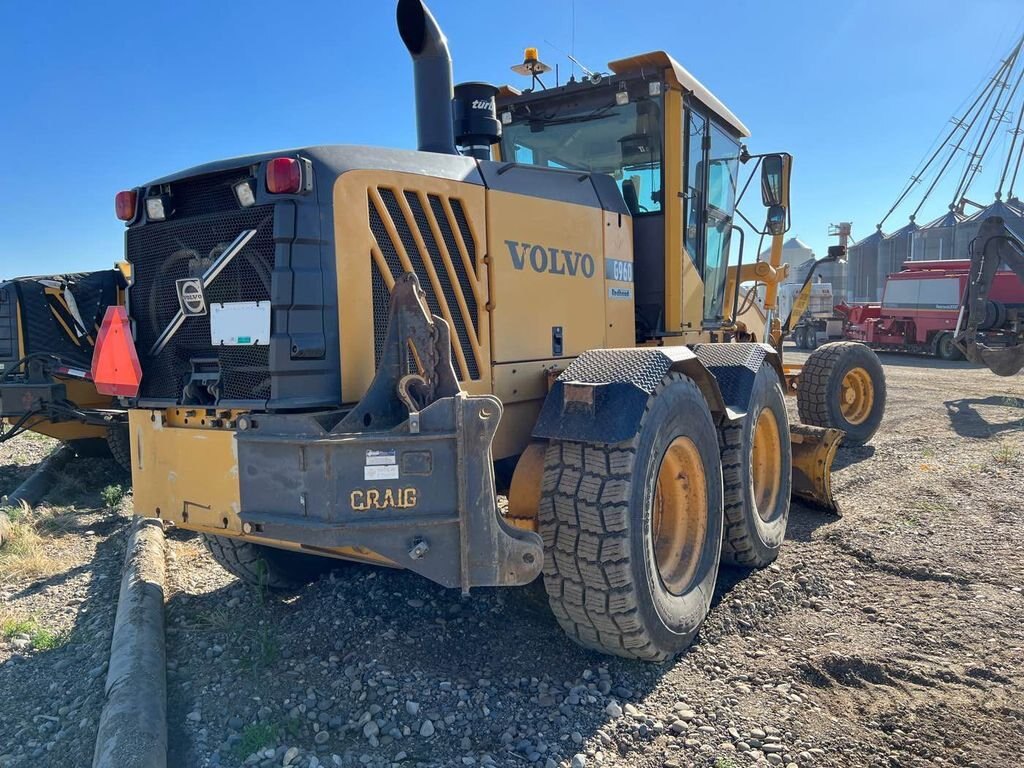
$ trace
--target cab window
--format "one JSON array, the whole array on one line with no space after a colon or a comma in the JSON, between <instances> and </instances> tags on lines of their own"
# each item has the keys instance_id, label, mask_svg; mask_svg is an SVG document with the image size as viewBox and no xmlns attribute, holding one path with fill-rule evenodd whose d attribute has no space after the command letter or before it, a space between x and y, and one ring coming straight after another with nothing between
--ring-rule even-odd
<instances>
[{"instance_id":1,"label":"cab window","mask_svg":"<svg viewBox=\"0 0 1024 768\"><path fill-rule=\"evenodd\" d=\"M516 162L552 168L608 174L614 178L631 213L635 216L662 212L662 98L631 92L629 103L616 104L614 88L600 88L571 99L555 100L530 112L517 112L511 123L503 127L501 155Z\"/></svg>"},{"instance_id":2,"label":"cab window","mask_svg":"<svg viewBox=\"0 0 1024 768\"><path fill-rule=\"evenodd\" d=\"M710 129L710 144L708 153L707 194L705 229L704 279L705 283L704 310L704 320L710 325L721 322L724 302L724 291L728 265L731 231L734 213L739 159L739 145L735 140L712 122Z\"/></svg>"}]
</instances>

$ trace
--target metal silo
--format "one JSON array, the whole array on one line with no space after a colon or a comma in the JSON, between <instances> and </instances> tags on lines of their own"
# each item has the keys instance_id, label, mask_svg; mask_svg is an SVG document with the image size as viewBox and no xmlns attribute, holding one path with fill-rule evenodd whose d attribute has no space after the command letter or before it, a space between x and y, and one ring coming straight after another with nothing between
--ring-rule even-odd
<instances>
[{"instance_id":1,"label":"metal silo","mask_svg":"<svg viewBox=\"0 0 1024 768\"><path fill-rule=\"evenodd\" d=\"M949 260L955 258L954 251L955 228L965 217L954 210L949 210L946 214L921 227L912 234L913 240L912 256L913 260Z\"/></svg>"},{"instance_id":2,"label":"metal silo","mask_svg":"<svg viewBox=\"0 0 1024 768\"><path fill-rule=\"evenodd\" d=\"M849 270L851 275L849 289L851 299L856 302L880 301L881 292L877 276L877 268L880 245L885 235L879 228L872 234L849 246L848 253Z\"/></svg>"},{"instance_id":3,"label":"metal silo","mask_svg":"<svg viewBox=\"0 0 1024 768\"><path fill-rule=\"evenodd\" d=\"M904 263L913 257L913 235L919 228L913 220L906 225L882 239L879 248L877 271L876 275L879 297L883 291L887 275L900 271Z\"/></svg>"},{"instance_id":4,"label":"metal silo","mask_svg":"<svg viewBox=\"0 0 1024 768\"><path fill-rule=\"evenodd\" d=\"M1024 209L1018 207L1021 203L1014 198L1007 202L997 200L990 205L976 212L957 224L955 232L955 258L962 259L970 259L969 247L972 240L977 237L982 222L987 218L994 216L1003 218L1008 228L1020 237L1024 237Z\"/></svg>"}]
</instances>

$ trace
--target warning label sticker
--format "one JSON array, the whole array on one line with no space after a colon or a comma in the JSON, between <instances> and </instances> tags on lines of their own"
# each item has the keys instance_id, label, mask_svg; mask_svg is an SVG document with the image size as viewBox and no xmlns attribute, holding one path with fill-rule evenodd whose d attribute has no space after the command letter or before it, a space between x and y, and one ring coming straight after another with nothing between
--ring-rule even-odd
<instances>
[{"instance_id":1,"label":"warning label sticker","mask_svg":"<svg viewBox=\"0 0 1024 768\"><path fill-rule=\"evenodd\" d=\"M396 454L396 450L391 449L387 450L366 450L365 466L371 466L394 465L397 463Z\"/></svg>"}]
</instances>

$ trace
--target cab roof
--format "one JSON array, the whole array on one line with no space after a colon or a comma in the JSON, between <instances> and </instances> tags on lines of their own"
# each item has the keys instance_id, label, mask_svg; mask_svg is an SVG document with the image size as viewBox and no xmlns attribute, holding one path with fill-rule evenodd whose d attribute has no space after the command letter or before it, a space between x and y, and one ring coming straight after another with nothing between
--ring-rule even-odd
<instances>
[{"instance_id":1,"label":"cab roof","mask_svg":"<svg viewBox=\"0 0 1024 768\"><path fill-rule=\"evenodd\" d=\"M671 56L663 51L654 51L609 62L608 66L614 74L622 74L647 69L664 70L670 83L690 92L722 121L729 126L743 138L749 137L750 133L746 126L716 97L697 79Z\"/></svg>"}]
</instances>

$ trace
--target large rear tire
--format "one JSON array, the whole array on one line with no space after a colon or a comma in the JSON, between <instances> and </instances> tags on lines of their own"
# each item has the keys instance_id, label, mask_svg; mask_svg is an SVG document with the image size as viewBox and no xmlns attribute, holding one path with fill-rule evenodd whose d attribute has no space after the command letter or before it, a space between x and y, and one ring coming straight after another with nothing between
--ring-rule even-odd
<instances>
[{"instance_id":1,"label":"large rear tire","mask_svg":"<svg viewBox=\"0 0 1024 768\"><path fill-rule=\"evenodd\" d=\"M792 451L789 435L789 421L783 392L776 370L765 363L758 373L753 386L747 417L735 424L726 423L718 429L723 469L725 526L722 548L722 563L747 568L762 568L775 561L784 540L789 516L792 479Z\"/></svg>"},{"instance_id":2,"label":"large rear tire","mask_svg":"<svg viewBox=\"0 0 1024 768\"><path fill-rule=\"evenodd\" d=\"M270 547L236 538L203 534L205 544L213 558L226 570L248 584L262 588L281 590L292 590L308 584L338 564L334 559Z\"/></svg>"},{"instance_id":3,"label":"large rear tire","mask_svg":"<svg viewBox=\"0 0 1024 768\"><path fill-rule=\"evenodd\" d=\"M885 410L886 386L884 372L877 356L871 349L857 342L834 342L821 346L810 355L798 379L797 392L798 413L802 422L814 426L838 428L846 432L845 443L862 446L874 435L881 423Z\"/></svg>"},{"instance_id":4,"label":"large rear tire","mask_svg":"<svg viewBox=\"0 0 1024 768\"><path fill-rule=\"evenodd\" d=\"M689 646L708 612L719 567L723 521L721 463L714 424L707 403L694 381L680 374L669 374L650 396L638 432L631 440L611 446L553 440L547 450L538 524L545 546L544 583L552 610L567 635L584 647L620 656L655 661L671 658Z\"/></svg>"}]
</instances>

